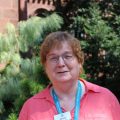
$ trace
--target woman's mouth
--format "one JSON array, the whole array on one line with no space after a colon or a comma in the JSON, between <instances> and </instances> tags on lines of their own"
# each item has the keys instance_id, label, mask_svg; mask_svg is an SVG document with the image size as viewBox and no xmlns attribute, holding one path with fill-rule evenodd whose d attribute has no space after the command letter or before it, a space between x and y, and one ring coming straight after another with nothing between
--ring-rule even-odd
<instances>
[{"instance_id":1,"label":"woman's mouth","mask_svg":"<svg viewBox=\"0 0 120 120\"><path fill-rule=\"evenodd\" d=\"M67 73L69 71L61 71L56 73L59 73L57 74Z\"/></svg>"}]
</instances>

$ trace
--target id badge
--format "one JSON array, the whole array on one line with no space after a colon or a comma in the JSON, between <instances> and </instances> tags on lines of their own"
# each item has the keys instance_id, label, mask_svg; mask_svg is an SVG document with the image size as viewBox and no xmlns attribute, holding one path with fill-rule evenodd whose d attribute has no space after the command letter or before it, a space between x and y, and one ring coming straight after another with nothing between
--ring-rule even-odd
<instances>
[{"instance_id":1,"label":"id badge","mask_svg":"<svg viewBox=\"0 0 120 120\"><path fill-rule=\"evenodd\" d=\"M54 116L54 120L71 120L71 116L70 112L64 112L66 113L62 113Z\"/></svg>"}]
</instances>

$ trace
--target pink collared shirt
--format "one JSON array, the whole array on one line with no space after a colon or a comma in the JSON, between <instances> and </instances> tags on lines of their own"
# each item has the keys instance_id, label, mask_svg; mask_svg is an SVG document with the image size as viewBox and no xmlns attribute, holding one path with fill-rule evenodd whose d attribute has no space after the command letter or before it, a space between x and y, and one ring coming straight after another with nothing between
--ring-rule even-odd
<instances>
[{"instance_id":1,"label":"pink collared shirt","mask_svg":"<svg viewBox=\"0 0 120 120\"><path fill-rule=\"evenodd\" d=\"M81 79L85 86L85 93L81 100L80 110L79 117L80 115L79 120L120 120L120 105L118 101L114 95L107 89L96 85ZM50 87L48 87L42 91L29 99L25 102L19 115L19 119L17 120L54 120L54 115L56 115L58 114L52 97L50 94ZM74 109L71 111L70 111L72 119L73 120L74 116ZM65 111L63 107L63 111Z\"/></svg>"}]
</instances>

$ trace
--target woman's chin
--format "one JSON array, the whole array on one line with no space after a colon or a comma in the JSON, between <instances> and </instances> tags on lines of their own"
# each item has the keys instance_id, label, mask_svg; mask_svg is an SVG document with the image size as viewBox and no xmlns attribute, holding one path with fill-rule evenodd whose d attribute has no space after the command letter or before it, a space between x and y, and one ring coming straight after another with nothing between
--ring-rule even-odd
<instances>
[{"instance_id":1,"label":"woman's chin","mask_svg":"<svg viewBox=\"0 0 120 120\"><path fill-rule=\"evenodd\" d=\"M72 79L72 77L70 76L62 76L58 78L55 80L61 82L66 82Z\"/></svg>"}]
</instances>

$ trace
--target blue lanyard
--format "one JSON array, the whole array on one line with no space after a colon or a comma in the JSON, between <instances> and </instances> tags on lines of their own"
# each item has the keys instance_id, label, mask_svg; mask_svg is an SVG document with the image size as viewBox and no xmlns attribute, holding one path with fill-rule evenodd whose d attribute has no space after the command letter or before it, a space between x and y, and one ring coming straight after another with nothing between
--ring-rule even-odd
<instances>
[{"instance_id":1,"label":"blue lanyard","mask_svg":"<svg viewBox=\"0 0 120 120\"><path fill-rule=\"evenodd\" d=\"M82 92L82 87L80 81L78 81L78 86L76 94L75 103L75 107L74 116L74 120L78 120L79 118L80 105L80 101ZM61 115L62 111L58 97L53 88L52 90L52 94L56 107L57 110L59 115L60 113Z\"/></svg>"}]
</instances>

